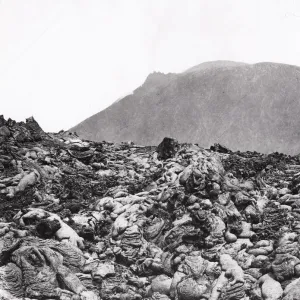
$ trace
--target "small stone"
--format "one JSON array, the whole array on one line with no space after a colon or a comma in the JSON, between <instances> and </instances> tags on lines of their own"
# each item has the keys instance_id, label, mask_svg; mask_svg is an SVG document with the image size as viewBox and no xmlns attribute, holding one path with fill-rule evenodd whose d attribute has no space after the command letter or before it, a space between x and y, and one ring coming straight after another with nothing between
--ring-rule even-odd
<instances>
[{"instance_id":1,"label":"small stone","mask_svg":"<svg viewBox=\"0 0 300 300\"><path fill-rule=\"evenodd\" d=\"M115 275L115 269L113 264L109 263L99 263L97 267L92 271L92 276L95 280L96 277L101 277L103 279L109 276Z\"/></svg>"},{"instance_id":2,"label":"small stone","mask_svg":"<svg viewBox=\"0 0 300 300\"><path fill-rule=\"evenodd\" d=\"M283 196L287 194L290 194L291 192L292 191L287 188L283 188L279 190L278 191L279 196Z\"/></svg>"},{"instance_id":3,"label":"small stone","mask_svg":"<svg viewBox=\"0 0 300 300\"><path fill-rule=\"evenodd\" d=\"M208 199L203 199L205 200L201 200L201 206L205 209L209 209L213 207L213 206L212 202Z\"/></svg>"},{"instance_id":4,"label":"small stone","mask_svg":"<svg viewBox=\"0 0 300 300\"><path fill-rule=\"evenodd\" d=\"M226 231L225 234L225 239L227 243L233 243L237 241L237 236L235 234L231 233L228 231Z\"/></svg>"}]
</instances>

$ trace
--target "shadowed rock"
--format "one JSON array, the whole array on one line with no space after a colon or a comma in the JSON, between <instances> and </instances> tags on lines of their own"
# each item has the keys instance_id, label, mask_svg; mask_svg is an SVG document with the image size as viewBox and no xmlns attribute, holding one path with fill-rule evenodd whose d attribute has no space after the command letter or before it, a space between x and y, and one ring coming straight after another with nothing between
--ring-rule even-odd
<instances>
[{"instance_id":1,"label":"shadowed rock","mask_svg":"<svg viewBox=\"0 0 300 300\"><path fill-rule=\"evenodd\" d=\"M179 145L178 141L172 138L165 137L162 142L158 145L157 150L158 155L158 159L166 159L174 157L176 153L179 149Z\"/></svg>"}]
</instances>

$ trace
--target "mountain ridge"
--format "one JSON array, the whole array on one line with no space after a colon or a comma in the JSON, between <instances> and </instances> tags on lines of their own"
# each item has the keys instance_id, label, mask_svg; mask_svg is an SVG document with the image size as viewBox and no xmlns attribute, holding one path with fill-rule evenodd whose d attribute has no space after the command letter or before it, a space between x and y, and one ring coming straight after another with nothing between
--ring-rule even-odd
<instances>
[{"instance_id":1,"label":"mountain ridge","mask_svg":"<svg viewBox=\"0 0 300 300\"><path fill-rule=\"evenodd\" d=\"M166 136L172 136L182 142L188 141L207 147L217 142L225 145L234 150L250 150L268 153L277 151L292 154L299 153L300 145L300 121L298 117L300 110L298 100L300 96L300 67L285 64L266 62L254 64L248 64L224 61L204 63L188 69L181 73L168 73L154 72L148 75L144 83L130 94L104 110L94 115L69 130L76 131L80 137L96 141L107 140L118 142L130 140L143 145L156 145Z\"/></svg>"}]
</instances>

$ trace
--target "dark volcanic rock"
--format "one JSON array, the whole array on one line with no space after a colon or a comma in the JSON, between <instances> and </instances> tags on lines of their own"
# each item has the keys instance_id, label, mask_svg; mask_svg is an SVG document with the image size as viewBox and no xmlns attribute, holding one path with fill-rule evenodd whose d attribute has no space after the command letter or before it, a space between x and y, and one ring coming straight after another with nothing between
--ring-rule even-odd
<instances>
[{"instance_id":1,"label":"dark volcanic rock","mask_svg":"<svg viewBox=\"0 0 300 300\"><path fill-rule=\"evenodd\" d=\"M45 138L45 133L40 126L33 117L31 117L26 119L26 126L30 131L35 141L36 140L41 140L44 136Z\"/></svg>"},{"instance_id":2,"label":"dark volcanic rock","mask_svg":"<svg viewBox=\"0 0 300 300\"><path fill-rule=\"evenodd\" d=\"M55 233L61 228L61 226L58 220L54 219L53 220L49 220L45 219L46 220L42 220L37 224L36 229L37 232L40 237L45 238L50 238L54 237Z\"/></svg>"},{"instance_id":3,"label":"dark volcanic rock","mask_svg":"<svg viewBox=\"0 0 300 300\"><path fill-rule=\"evenodd\" d=\"M179 145L178 141L172 138L165 137L162 142L158 145L157 150L158 155L158 159L166 159L174 157L176 153L179 149Z\"/></svg>"},{"instance_id":4,"label":"dark volcanic rock","mask_svg":"<svg viewBox=\"0 0 300 300\"><path fill-rule=\"evenodd\" d=\"M278 153L266 155L255 152L233 152L218 144L208 151L194 144L180 144L175 139L165 138L158 147L139 146L132 143L100 143L80 140L77 136L63 132L56 134L44 134L32 118L30 124L8 120L1 128L6 127L9 133L0 144L0 298L5 300L38 299L83 300L201 299L219 300L232 299L244 300L287 299L299 295L300 257L299 235L300 231L300 166L298 158Z\"/></svg>"},{"instance_id":5,"label":"dark volcanic rock","mask_svg":"<svg viewBox=\"0 0 300 300\"><path fill-rule=\"evenodd\" d=\"M0 127L4 126L6 123L6 121L3 115L0 115Z\"/></svg>"},{"instance_id":6,"label":"dark volcanic rock","mask_svg":"<svg viewBox=\"0 0 300 300\"><path fill-rule=\"evenodd\" d=\"M230 149L223 145L216 143L214 145L210 147L210 149L216 152L225 153L232 153L232 151Z\"/></svg>"}]
</instances>

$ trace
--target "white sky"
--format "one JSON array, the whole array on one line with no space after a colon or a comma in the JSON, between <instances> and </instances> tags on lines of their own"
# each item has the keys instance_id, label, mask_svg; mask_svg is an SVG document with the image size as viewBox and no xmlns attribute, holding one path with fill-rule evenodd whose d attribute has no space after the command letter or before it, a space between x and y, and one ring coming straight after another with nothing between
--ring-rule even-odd
<instances>
[{"instance_id":1,"label":"white sky","mask_svg":"<svg viewBox=\"0 0 300 300\"><path fill-rule=\"evenodd\" d=\"M0 113L19 121L33 115L45 131L66 130L88 117L107 107L118 98L129 93L143 83L148 74L154 71L171 72L179 72L206 61L219 60L231 60L252 63L263 61L272 61L300 65L300 0L294 0L94 0L0 0Z\"/></svg>"}]
</instances>

